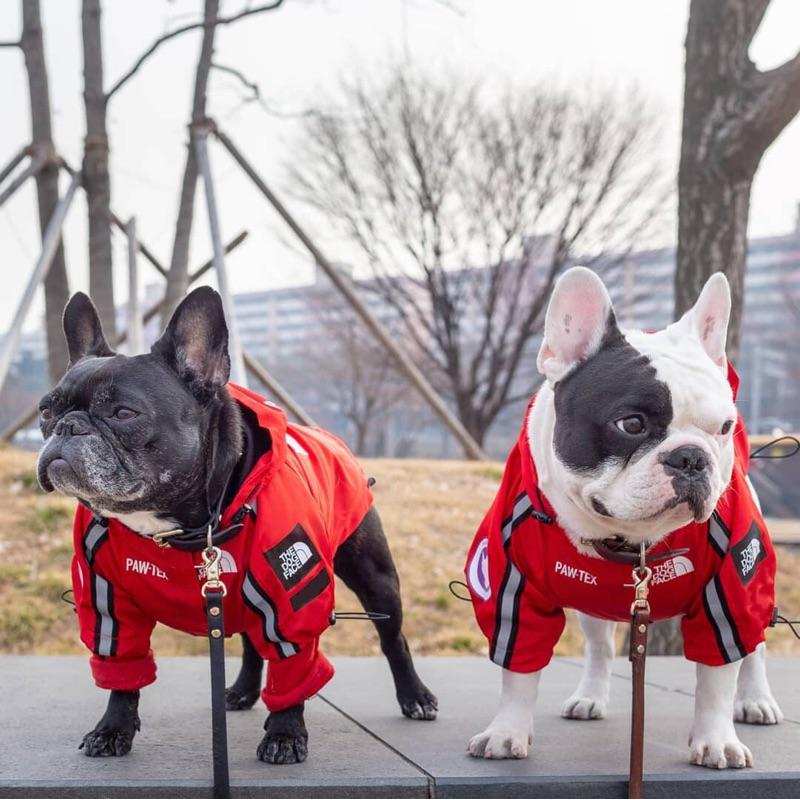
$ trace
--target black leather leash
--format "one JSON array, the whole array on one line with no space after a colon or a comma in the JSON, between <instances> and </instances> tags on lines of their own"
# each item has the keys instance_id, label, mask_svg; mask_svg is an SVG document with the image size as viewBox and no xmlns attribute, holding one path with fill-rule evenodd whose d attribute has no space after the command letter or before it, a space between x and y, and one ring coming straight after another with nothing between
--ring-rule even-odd
<instances>
[{"instance_id":1,"label":"black leather leash","mask_svg":"<svg viewBox=\"0 0 800 800\"><path fill-rule=\"evenodd\" d=\"M224 653L224 624L223 601L227 591L225 585L219 578L220 549L211 543L202 553L207 578L200 588L205 601L209 642L212 713L212 740L213 794L214 798L230 798L229 768L228 761L226 707L226 687ZM208 542L212 543L212 529L209 525Z\"/></svg>"}]
</instances>

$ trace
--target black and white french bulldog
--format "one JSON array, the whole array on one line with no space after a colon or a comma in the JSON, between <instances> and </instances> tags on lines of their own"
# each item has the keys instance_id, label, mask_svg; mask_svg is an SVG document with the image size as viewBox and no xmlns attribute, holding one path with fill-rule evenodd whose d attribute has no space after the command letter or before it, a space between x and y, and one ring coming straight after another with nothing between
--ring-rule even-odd
<instances>
[{"instance_id":1,"label":"black and white french bulldog","mask_svg":"<svg viewBox=\"0 0 800 800\"><path fill-rule=\"evenodd\" d=\"M162 336L149 353L130 357L112 352L105 339L96 310L87 295L75 294L66 307L63 320L71 364L61 381L40 402L41 427L45 442L38 460L38 480L45 491L57 490L80 501L102 517L120 519L129 529L148 536L166 529L202 527L230 475L236 476L242 455L243 421L240 410L226 389L230 366L227 348L228 332L218 294L206 286L192 292L177 309ZM334 570L367 608L387 613L390 618L375 623L383 651L390 664L402 713L414 719L435 719L438 701L417 676L401 626L402 610L398 579L379 516L373 507L335 554ZM106 713L81 744L87 756L123 755L128 752L139 725L138 708L139 691L111 691ZM300 762L307 756L307 735L303 703L269 715L257 755L270 764ZM244 656L240 674L227 692L228 710L250 708L259 698L264 664L251 642L243 634Z\"/></svg>"},{"instance_id":2,"label":"black and white french bulldog","mask_svg":"<svg viewBox=\"0 0 800 800\"><path fill-rule=\"evenodd\" d=\"M725 348L730 310L730 293L727 280L720 272L709 279L694 307L679 321L656 333L618 329L609 295L595 272L576 266L558 280L547 311L544 336L536 365L546 379L523 426L541 491L554 511L557 523L573 543L573 552L600 558L588 542L620 536L637 547L642 540L652 545L683 526L709 520L731 479L734 462L733 430L737 416L727 375ZM751 766L753 757L737 736L733 721L773 724L783 719L766 678L764 642L745 658L715 667L698 663L694 722L690 737L689 762L716 768ZM488 727L469 741L468 750L473 756L489 758L526 757L533 734L533 712L541 672L503 671L500 708ZM607 712L616 623L591 616L591 608L576 608L587 640L584 672L576 691L562 706L562 717L583 720L603 718ZM492 588L477 581L477 591L489 593ZM709 528L703 527L703 547Z\"/></svg>"}]
</instances>

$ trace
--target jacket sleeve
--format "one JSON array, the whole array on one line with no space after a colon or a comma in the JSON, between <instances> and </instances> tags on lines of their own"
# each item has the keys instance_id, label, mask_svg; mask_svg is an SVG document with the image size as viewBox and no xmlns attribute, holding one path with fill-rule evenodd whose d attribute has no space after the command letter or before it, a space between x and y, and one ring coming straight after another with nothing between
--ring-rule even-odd
<instances>
[{"instance_id":1,"label":"jacket sleeve","mask_svg":"<svg viewBox=\"0 0 800 800\"><path fill-rule=\"evenodd\" d=\"M541 670L550 662L556 644L564 628L565 618L563 611L548 600L531 579L513 545L518 528L512 515L508 520L493 519L491 510L475 538L469 553L465 572L477 622L489 642L489 657L498 665L515 672L529 673Z\"/></svg>"},{"instance_id":2,"label":"jacket sleeve","mask_svg":"<svg viewBox=\"0 0 800 800\"><path fill-rule=\"evenodd\" d=\"M716 511L709 522L709 544L719 565L702 590L697 600L682 622L685 655L690 660L712 666L733 662L751 653L764 639L764 632L771 622L774 606L775 553L760 514L743 481L738 492L739 500L746 499L747 512L727 521Z\"/></svg>"},{"instance_id":3,"label":"jacket sleeve","mask_svg":"<svg viewBox=\"0 0 800 800\"><path fill-rule=\"evenodd\" d=\"M79 506L74 525L75 552L72 564L72 582L81 639L91 652L90 665L95 682L100 688L133 691L155 682L156 668L150 644L150 636L155 622L146 616L127 594L113 581L108 556L110 551L107 521L96 519L85 507Z\"/></svg>"},{"instance_id":4,"label":"jacket sleeve","mask_svg":"<svg viewBox=\"0 0 800 800\"><path fill-rule=\"evenodd\" d=\"M277 711L302 702L318 692L333 675L333 667L318 647L319 636L330 626L334 604L334 585L331 559L324 542L317 511L309 503L304 507L298 503L283 511L276 502L271 505L276 515L258 524L262 526L255 533L248 568L242 583L242 596L248 611L245 618L245 631L256 649L268 662L267 684L262 697L270 711Z\"/></svg>"}]
</instances>

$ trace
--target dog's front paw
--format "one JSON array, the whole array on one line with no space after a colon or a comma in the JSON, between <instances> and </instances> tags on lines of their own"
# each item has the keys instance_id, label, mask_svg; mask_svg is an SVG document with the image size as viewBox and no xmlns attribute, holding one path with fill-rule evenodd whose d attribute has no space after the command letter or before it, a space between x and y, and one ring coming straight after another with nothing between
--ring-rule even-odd
<instances>
[{"instance_id":1,"label":"dog's front paw","mask_svg":"<svg viewBox=\"0 0 800 800\"><path fill-rule=\"evenodd\" d=\"M281 711L271 713L267 719L264 726L266 732L257 749L257 758L261 761L272 764L288 764L305 762L308 754L308 734L305 726L303 713L304 705L300 704Z\"/></svg>"},{"instance_id":2,"label":"dog's front paw","mask_svg":"<svg viewBox=\"0 0 800 800\"><path fill-rule=\"evenodd\" d=\"M563 718L580 720L601 719L605 718L607 713L607 698L598 696L576 692L565 701L561 708L561 715Z\"/></svg>"},{"instance_id":3,"label":"dog's front paw","mask_svg":"<svg viewBox=\"0 0 800 800\"><path fill-rule=\"evenodd\" d=\"M301 763L305 761L308 755L307 736L287 734L274 734L266 733L259 744L257 750L257 758L265 763L276 764L282 764Z\"/></svg>"},{"instance_id":4,"label":"dog's front paw","mask_svg":"<svg viewBox=\"0 0 800 800\"><path fill-rule=\"evenodd\" d=\"M753 763L752 755L749 749L738 739L732 721L719 721L713 724L703 725L692 731L689 740L689 762L696 765L719 769L752 767Z\"/></svg>"},{"instance_id":5,"label":"dog's front paw","mask_svg":"<svg viewBox=\"0 0 800 800\"><path fill-rule=\"evenodd\" d=\"M135 730L138 730L138 725L134 731L103 728L96 729L86 734L79 746L87 757L123 756L131 751Z\"/></svg>"},{"instance_id":6,"label":"dog's front paw","mask_svg":"<svg viewBox=\"0 0 800 800\"><path fill-rule=\"evenodd\" d=\"M519 759L526 758L528 754L528 748L532 741L531 735L523 729L502 728L491 725L486 730L472 737L467 748L470 755L477 758L496 759L514 758Z\"/></svg>"},{"instance_id":7,"label":"dog's front paw","mask_svg":"<svg viewBox=\"0 0 800 800\"><path fill-rule=\"evenodd\" d=\"M408 693L398 693L398 699L403 715L411 719L418 720L436 720L438 709L438 700L424 685L420 684L416 689Z\"/></svg>"},{"instance_id":8,"label":"dog's front paw","mask_svg":"<svg viewBox=\"0 0 800 800\"><path fill-rule=\"evenodd\" d=\"M783 720L783 713L772 695L768 693L757 695L737 695L734 705L734 720L738 722L767 725L776 724Z\"/></svg>"}]
</instances>

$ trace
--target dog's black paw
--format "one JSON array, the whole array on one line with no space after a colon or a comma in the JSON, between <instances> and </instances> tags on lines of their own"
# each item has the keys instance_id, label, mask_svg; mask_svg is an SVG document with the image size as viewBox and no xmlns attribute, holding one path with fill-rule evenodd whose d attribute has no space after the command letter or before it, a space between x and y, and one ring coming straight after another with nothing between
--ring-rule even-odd
<instances>
[{"instance_id":1,"label":"dog's black paw","mask_svg":"<svg viewBox=\"0 0 800 800\"><path fill-rule=\"evenodd\" d=\"M130 752L135 734L140 730L140 720L138 715L139 691L128 691L112 690L105 713L93 730L85 735L79 747L89 757L123 756Z\"/></svg>"},{"instance_id":2,"label":"dog's black paw","mask_svg":"<svg viewBox=\"0 0 800 800\"><path fill-rule=\"evenodd\" d=\"M107 729L98 728L86 734L79 746L87 757L124 756L131 751L135 732L138 728L138 724L134 731Z\"/></svg>"},{"instance_id":3,"label":"dog's black paw","mask_svg":"<svg viewBox=\"0 0 800 800\"><path fill-rule=\"evenodd\" d=\"M226 689L226 709L234 711L241 710L247 710L253 707L253 706L260 697L260 693L257 689L254 691L238 690L235 683L234 685Z\"/></svg>"},{"instance_id":4,"label":"dog's black paw","mask_svg":"<svg viewBox=\"0 0 800 800\"><path fill-rule=\"evenodd\" d=\"M307 736L295 736L283 734L272 734L266 733L257 749L257 758L265 763L276 764L282 764L301 763L305 761L308 755Z\"/></svg>"},{"instance_id":5,"label":"dog's black paw","mask_svg":"<svg viewBox=\"0 0 800 800\"><path fill-rule=\"evenodd\" d=\"M438 709L438 699L423 685L421 685L413 691L406 694L399 694L398 699L403 715L411 719L418 720L436 720Z\"/></svg>"},{"instance_id":6,"label":"dog's black paw","mask_svg":"<svg viewBox=\"0 0 800 800\"><path fill-rule=\"evenodd\" d=\"M300 704L284 710L271 713L267 719L264 726L266 732L257 749L257 758L265 763L276 764L283 764L300 763L306 760L308 753L308 736L303 717L304 704Z\"/></svg>"}]
</instances>

